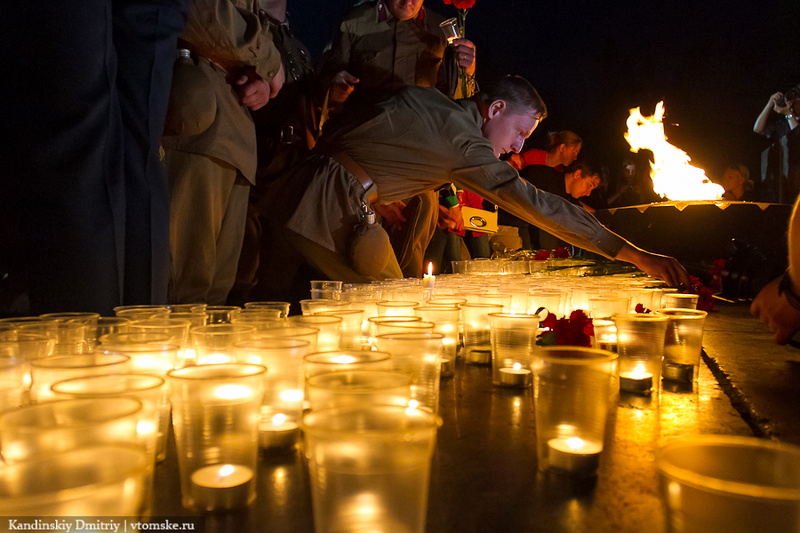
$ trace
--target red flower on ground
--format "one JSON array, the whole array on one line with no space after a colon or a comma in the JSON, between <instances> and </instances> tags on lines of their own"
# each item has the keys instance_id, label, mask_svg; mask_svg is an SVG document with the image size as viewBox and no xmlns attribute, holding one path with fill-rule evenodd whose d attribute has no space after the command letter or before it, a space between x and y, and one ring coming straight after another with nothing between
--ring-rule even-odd
<instances>
[{"instance_id":1,"label":"red flower on ground","mask_svg":"<svg viewBox=\"0 0 800 533\"><path fill-rule=\"evenodd\" d=\"M443 0L443 4L451 4L458 9L469 9L475 6L475 0Z\"/></svg>"},{"instance_id":2,"label":"red flower on ground","mask_svg":"<svg viewBox=\"0 0 800 533\"><path fill-rule=\"evenodd\" d=\"M554 251L554 257L557 258L562 259L569 258L570 256L570 252L567 248L563 247L557 247Z\"/></svg>"},{"instance_id":3,"label":"red flower on ground","mask_svg":"<svg viewBox=\"0 0 800 533\"><path fill-rule=\"evenodd\" d=\"M546 328L550 330L541 336L539 345L563 345L591 347L591 338L594 334L592 321L583 310L576 310L571 313L569 318L556 319L555 314L550 313L541 324L542 328Z\"/></svg>"},{"instance_id":4,"label":"red flower on ground","mask_svg":"<svg viewBox=\"0 0 800 533\"><path fill-rule=\"evenodd\" d=\"M534 260L545 260L549 259L551 253L547 250L538 250L534 256Z\"/></svg>"},{"instance_id":5,"label":"red flower on ground","mask_svg":"<svg viewBox=\"0 0 800 533\"><path fill-rule=\"evenodd\" d=\"M637 303L635 307L635 313L649 313L652 311L651 310L647 308L641 303Z\"/></svg>"}]
</instances>

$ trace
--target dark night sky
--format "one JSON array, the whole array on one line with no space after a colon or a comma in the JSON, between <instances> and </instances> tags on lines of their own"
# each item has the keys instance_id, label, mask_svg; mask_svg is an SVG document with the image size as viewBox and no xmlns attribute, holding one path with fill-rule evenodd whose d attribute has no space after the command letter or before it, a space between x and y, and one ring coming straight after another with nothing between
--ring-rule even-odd
<instances>
[{"instance_id":1,"label":"dark night sky","mask_svg":"<svg viewBox=\"0 0 800 533\"><path fill-rule=\"evenodd\" d=\"M752 133L752 124L772 93L800 82L800 2L793 0L745 1L735 0L630 0L541 2L534 0L477 0L467 19L467 37L475 42L478 50L478 81L504 72L522 75L535 85L549 107L549 116L529 140L529 146L541 146L547 132L570 128L584 138L582 157L616 169L629 150L622 136L629 108L639 106L649 116L658 100L665 100L668 140L688 153L695 163L714 177L727 162L744 162L757 177L760 153L767 145L762 138ZM340 19L354 0L289 0L293 28L317 59ZM426 0L426 6L448 17L455 14L454 8L437 0Z\"/></svg>"}]
</instances>

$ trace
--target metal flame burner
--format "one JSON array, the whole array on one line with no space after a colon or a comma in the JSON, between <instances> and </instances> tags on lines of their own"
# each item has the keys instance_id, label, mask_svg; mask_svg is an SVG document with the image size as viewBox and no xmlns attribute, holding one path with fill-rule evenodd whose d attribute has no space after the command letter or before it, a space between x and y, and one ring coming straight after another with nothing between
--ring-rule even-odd
<instances>
[{"instance_id":1,"label":"metal flame burner","mask_svg":"<svg viewBox=\"0 0 800 533\"><path fill-rule=\"evenodd\" d=\"M702 270L719 258L729 260L726 275L744 279L749 288L730 289L733 284L723 285L723 291L730 292L738 299L747 299L767 281L780 274L787 266L786 233L792 206L785 204L709 201L670 201L658 203L597 211L596 216L603 224L635 244L650 251L676 257L691 269Z\"/></svg>"}]
</instances>

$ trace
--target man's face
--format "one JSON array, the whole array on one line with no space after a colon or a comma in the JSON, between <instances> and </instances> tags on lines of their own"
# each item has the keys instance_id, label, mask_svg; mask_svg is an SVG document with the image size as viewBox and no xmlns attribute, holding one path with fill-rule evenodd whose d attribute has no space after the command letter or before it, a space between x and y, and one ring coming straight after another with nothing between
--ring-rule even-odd
<instances>
[{"instance_id":1,"label":"man's face","mask_svg":"<svg viewBox=\"0 0 800 533\"><path fill-rule=\"evenodd\" d=\"M565 176L567 193L575 198L579 198L589 196L595 188L599 186L600 179L598 175L584 175L581 170L576 170L573 174Z\"/></svg>"},{"instance_id":2,"label":"man's face","mask_svg":"<svg viewBox=\"0 0 800 533\"><path fill-rule=\"evenodd\" d=\"M386 5L395 18L402 20L409 20L416 17L422 7L424 0L386 0Z\"/></svg>"},{"instance_id":3,"label":"man's face","mask_svg":"<svg viewBox=\"0 0 800 533\"><path fill-rule=\"evenodd\" d=\"M539 118L533 116L534 112L520 114L512 111L504 101L496 101L491 104L487 110L482 130L483 135L491 144L496 156L511 152L518 153L522 148L525 141L532 133L539 124Z\"/></svg>"},{"instance_id":4,"label":"man's face","mask_svg":"<svg viewBox=\"0 0 800 533\"><path fill-rule=\"evenodd\" d=\"M581 149L582 145L580 143L571 146L561 145L562 150L561 151L560 164L566 167L572 164L577 159Z\"/></svg>"}]
</instances>

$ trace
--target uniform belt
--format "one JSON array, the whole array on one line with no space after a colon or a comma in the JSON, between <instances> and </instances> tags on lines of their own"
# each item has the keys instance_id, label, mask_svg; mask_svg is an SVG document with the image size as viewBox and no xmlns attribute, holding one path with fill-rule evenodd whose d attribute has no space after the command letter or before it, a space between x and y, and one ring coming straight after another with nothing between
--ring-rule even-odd
<instances>
[{"instance_id":1,"label":"uniform belt","mask_svg":"<svg viewBox=\"0 0 800 533\"><path fill-rule=\"evenodd\" d=\"M366 192L374 185L373 181L360 165L345 152L327 141L320 139L315 146L315 150L326 156L330 157L336 161L353 175L363 187Z\"/></svg>"}]
</instances>

